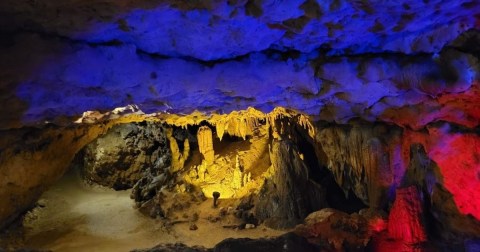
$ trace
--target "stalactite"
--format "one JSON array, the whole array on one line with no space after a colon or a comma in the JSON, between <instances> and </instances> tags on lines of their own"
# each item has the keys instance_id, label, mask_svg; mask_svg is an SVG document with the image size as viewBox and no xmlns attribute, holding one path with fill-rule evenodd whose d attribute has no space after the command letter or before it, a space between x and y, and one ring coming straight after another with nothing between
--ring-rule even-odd
<instances>
[{"instance_id":1,"label":"stalactite","mask_svg":"<svg viewBox=\"0 0 480 252\"><path fill-rule=\"evenodd\" d=\"M315 127L312 123L307 115L301 114L297 112L285 109L286 108L278 107L271 112L267 115L267 125L271 128L273 138L281 140L283 136L288 136L292 127L292 124L296 124L303 128L303 129L307 130L308 134L311 138L315 138Z\"/></svg>"},{"instance_id":2,"label":"stalactite","mask_svg":"<svg viewBox=\"0 0 480 252\"><path fill-rule=\"evenodd\" d=\"M225 133L234 136L240 137L246 140L247 136L253 135L255 129L259 127L261 123L265 118L265 114L251 107L246 110L234 111L227 115L215 115L208 121L216 126L217 135L221 141Z\"/></svg>"},{"instance_id":3,"label":"stalactite","mask_svg":"<svg viewBox=\"0 0 480 252\"><path fill-rule=\"evenodd\" d=\"M221 141L225 132L226 123L224 119L219 119L216 123L216 128L217 136L220 140Z\"/></svg>"}]
</instances>

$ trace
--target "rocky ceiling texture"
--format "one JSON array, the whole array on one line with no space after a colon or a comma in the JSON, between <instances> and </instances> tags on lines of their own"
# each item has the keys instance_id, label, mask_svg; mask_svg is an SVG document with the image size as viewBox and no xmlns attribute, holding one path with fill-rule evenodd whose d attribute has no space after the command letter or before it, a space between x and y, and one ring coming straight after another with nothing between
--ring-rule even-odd
<instances>
[{"instance_id":1,"label":"rocky ceiling texture","mask_svg":"<svg viewBox=\"0 0 480 252\"><path fill-rule=\"evenodd\" d=\"M447 121L469 127L477 127L479 120L479 54L480 4L475 1L453 0L408 1L321 1L307 0L271 1L238 1L64 0L5 0L0 2L0 69L1 129L17 127L78 116L88 110L104 111L129 104L136 104L145 112L189 113L195 109L206 112L228 112L252 106L267 113L277 106L289 107L319 119L344 123L355 117L370 121L384 121L419 129L435 121Z\"/></svg>"}]
</instances>

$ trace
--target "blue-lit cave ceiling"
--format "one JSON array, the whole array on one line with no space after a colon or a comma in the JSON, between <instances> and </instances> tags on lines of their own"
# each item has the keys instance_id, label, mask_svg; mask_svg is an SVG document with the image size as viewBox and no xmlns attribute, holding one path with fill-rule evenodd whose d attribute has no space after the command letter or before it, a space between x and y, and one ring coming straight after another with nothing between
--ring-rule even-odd
<instances>
[{"instance_id":1,"label":"blue-lit cave ceiling","mask_svg":"<svg viewBox=\"0 0 480 252\"><path fill-rule=\"evenodd\" d=\"M196 109L205 112L228 112L252 106L266 113L278 105L304 112L318 119L343 123L355 117L370 121L385 121L418 129L434 121L447 121L470 127L477 127L480 117L479 104L480 4L475 1L450 0L412 1L326 1L300 0L278 1L240 1L62 0L3 0L0 4L0 29L2 34L0 52L0 98L2 102L0 128L9 128L78 116L89 110L107 110L135 103L144 112L188 113Z\"/></svg>"}]
</instances>

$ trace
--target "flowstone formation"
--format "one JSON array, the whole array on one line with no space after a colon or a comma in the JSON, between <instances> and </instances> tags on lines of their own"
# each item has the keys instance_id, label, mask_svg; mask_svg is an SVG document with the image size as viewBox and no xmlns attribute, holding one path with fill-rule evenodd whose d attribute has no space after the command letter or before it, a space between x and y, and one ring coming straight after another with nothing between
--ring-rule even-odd
<instances>
[{"instance_id":1,"label":"flowstone formation","mask_svg":"<svg viewBox=\"0 0 480 252\"><path fill-rule=\"evenodd\" d=\"M345 193L352 192L366 204L375 208L383 208L387 200L388 192L393 185L398 184L402 174L399 174L398 168L400 160L396 157L401 145L401 139L402 129L393 126L379 125L374 126L357 124L350 126L326 126L318 130L316 137L316 141L320 143L322 151L325 153L327 159L325 164L332 172L337 183L341 186Z\"/></svg>"},{"instance_id":2,"label":"flowstone formation","mask_svg":"<svg viewBox=\"0 0 480 252\"><path fill-rule=\"evenodd\" d=\"M273 141L270 155L272 160L271 173L271 177L266 178L265 182L260 191L255 207L255 213L257 217L265 221L265 225L276 228L288 228L300 223L309 213L327 206L325 197L326 189L312 179L312 172L303 159L297 148L293 142L287 140Z\"/></svg>"}]
</instances>

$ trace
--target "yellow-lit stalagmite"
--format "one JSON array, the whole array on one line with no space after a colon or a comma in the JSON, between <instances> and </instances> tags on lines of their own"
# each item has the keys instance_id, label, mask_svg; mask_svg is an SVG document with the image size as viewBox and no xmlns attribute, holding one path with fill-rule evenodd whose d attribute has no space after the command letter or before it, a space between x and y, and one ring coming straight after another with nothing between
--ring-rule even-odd
<instances>
[{"instance_id":1,"label":"yellow-lit stalagmite","mask_svg":"<svg viewBox=\"0 0 480 252\"><path fill-rule=\"evenodd\" d=\"M201 127L200 127L197 133L198 144L199 146L199 150L207 164L208 165L212 165L214 162L215 157L213 156L215 155L213 147L213 138L211 129L207 126L203 126Z\"/></svg>"},{"instance_id":2,"label":"yellow-lit stalagmite","mask_svg":"<svg viewBox=\"0 0 480 252\"><path fill-rule=\"evenodd\" d=\"M173 131L171 128L167 129L167 137L169 141L171 153L172 153L172 157L171 172L175 172L179 170L184 167L185 162L188 158L190 150L189 142L187 137L184 141L184 146L183 153L181 153L176 139L173 137L172 132Z\"/></svg>"}]
</instances>

